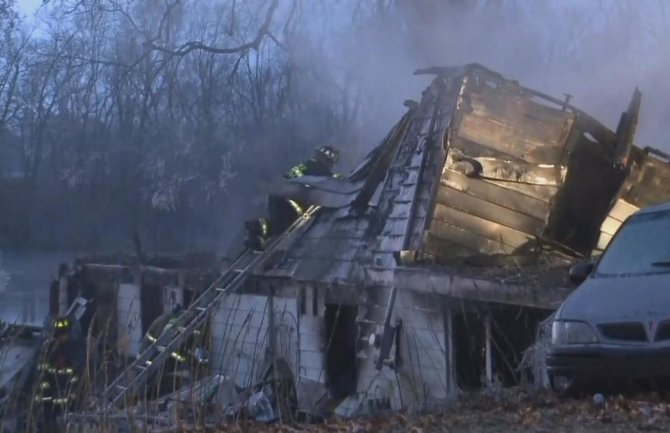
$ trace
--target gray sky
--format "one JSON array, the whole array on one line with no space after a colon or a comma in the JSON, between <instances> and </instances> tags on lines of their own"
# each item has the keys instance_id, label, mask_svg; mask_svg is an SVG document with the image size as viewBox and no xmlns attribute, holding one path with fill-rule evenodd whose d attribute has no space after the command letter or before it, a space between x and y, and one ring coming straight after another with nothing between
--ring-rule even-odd
<instances>
[{"instance_id":1,"label":"gray sky","mask_svg":"<svg viewBox=\"0 0 670 433\"><path fill-rule=\"evenodd\" d=\"M42 0L17 0L17 4L21 12L22 13L28 15L32 15L36 10L42 2Z\"/></svg>"}]
</instances>

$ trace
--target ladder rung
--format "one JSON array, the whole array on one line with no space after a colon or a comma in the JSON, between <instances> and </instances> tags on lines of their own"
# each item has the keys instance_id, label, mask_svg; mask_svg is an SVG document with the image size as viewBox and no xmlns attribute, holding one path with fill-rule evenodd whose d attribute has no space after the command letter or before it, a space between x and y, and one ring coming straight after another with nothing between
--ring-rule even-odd
<instances>
[{"instance_id":1,"label":"ladder rung","mask_svg":"<svg viewBox=\"0 0 670 433\"><path fill-rule=\"evenodd\" d=\"M199 306L195 308L199 311L206 311L207 309L207 307L206 307Z\"/></svg>"},{"instance_id":2,"label":"ladder rung","mask_svg":"<svg viewBox=\"0 0 670 433\"><path fill-rule=\"evenodd\" d=\"M121 390L123 391L127 390L127 387L123 386L124 385L117 384L116 387Z\"/></svg>"},{"instance_id":3,"label":"ladder rung","mask_svg":"<svg viewBox=\"0 0 670 433\"><path fill-rule=\"evenodd\" d=\"M180 332L184 332L186 329L187 328L183 326L179 326L178 328L177 326L177 330Z\"/></svg>"},{"instance_id":4,"label":"ladder rung","mask_svg":"<svg viewBox=\"0 0 670 433\"><path fill-rule=\"evenodd\" d=\"M159 352L163 352L166 348L165 346L156 346L156 348Z\"/></svg>"}]
</instances>

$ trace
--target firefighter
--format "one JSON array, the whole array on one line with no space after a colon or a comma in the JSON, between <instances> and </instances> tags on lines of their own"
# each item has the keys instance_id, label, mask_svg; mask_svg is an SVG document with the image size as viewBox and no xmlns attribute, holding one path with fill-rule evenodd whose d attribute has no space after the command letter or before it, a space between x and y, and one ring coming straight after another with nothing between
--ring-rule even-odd
<instances>
[{"instance_id":1,"label":"firefighter","mask_svg":"<svg viewBox=\"0 0 670 433\"><path fill-rule=\"evenodd\" d=\"M157 341L163 332L167 331L175 326L182 310L181 304L177 304L171 311L163 314L152 322L145 336L144 343L144 348L145 348Z\"/></svg>"},{"instance_id":2,"label":"firefighter","mask_svg":"<svg viewBox=\"0 0 670 433\"><path fill-rule=\"evenodd\" d=\"M206 366L209 362L206 351L203 347L200 346L202 331L196 328L189 337L177 347L171 349L169 356L164 365L164 371L181 378L189 378L193 373L193 367L198 366ZM178 326L178 321L184 309L178 304L170 311L163 314L152 322L142 342L142 351L144 351L152 344L160 340L160 345L168 346L170 338L165 337L161 338L162 335ZM174 391L175 382L173 382L173 378L167 376L162 379L158 378L155 384L160 393ZM178 335L175 333L169 333L170 337Z\"/></svg>"},{"instance_id":3,"label":"firefighter","mask_svg":"<svg viewBox=\"0 0 670 433\"><path fill-rule=\"evenodd\" d=\"M263 250L268 239L282 233L299 217L306 211L305 205L294 200L281 197L271 194L268 199L268 212L267 217L246 221L247 238L245 244L248 248L259 251ZM339 158L339 152L331 146L324 146L316 149L313 157L292 168L283 175L283 179L292 179L304 176L318 176L339 177L333 170Z\"/></svg>"},{"instance_id":4,"label":"firefighter","mask_svg":"<svg viewBox=\"0 0 670 433\"><path fill-rule=\"evenodd\" d=\"M152 322L145 336L143 344L142 350L146 350L146 348L157 341L163 333L175 327L183 309L181 305L177 304L171 311L160 316ZM179 364L184 364L187 360L187 355L190 351L185 352L180 350L175 350L169 355ZM199 336L199 330L195 330L194 334Z\"/></svg>"},{"instance_id":5,"label":"firefighter","mask_svg":"<svg viewBox=\"0 0 670 433\"><path fill-rule=\"evenodd\" d=\"M45 425L48 429L55 425L57 418L66 411L72 408L77 396L76 392L78 381L78 373L80 369L84 343L81 331L77 326L77 322L67 317L58 317L52 323L52 336L45 345L45 354L38 366L39 375L38 388L35 394L35 401L42 404Z\"/></svg>"}]
</instances>

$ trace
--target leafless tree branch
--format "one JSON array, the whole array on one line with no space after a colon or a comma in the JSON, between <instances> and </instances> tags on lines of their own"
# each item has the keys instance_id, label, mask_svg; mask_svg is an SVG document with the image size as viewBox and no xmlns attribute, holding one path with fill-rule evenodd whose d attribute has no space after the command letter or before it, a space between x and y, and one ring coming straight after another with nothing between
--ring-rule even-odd
<instances>
[{"instance_id":1,"label":"leafless tree branch","mask_svg":"<svg viewBox=\"0 0 670 433\"><path fill-rule=\"evenodd\" d=\"M195 50L200 50L216 54L224 54L245 53L251 50L257 50L265 37L270 35L270 27L276 10L279 4L279 0L273 0L268 9L264 21L253 40L235 47L219 47L213 46L197 41L191 41L185 43L176 49L172 49L162 46L157 45L151 40L147 41L146 45L149 49L169 54L175 56L184 56ZM276 41L273 37L271 38Z\"/></svg>"}]
</instances>

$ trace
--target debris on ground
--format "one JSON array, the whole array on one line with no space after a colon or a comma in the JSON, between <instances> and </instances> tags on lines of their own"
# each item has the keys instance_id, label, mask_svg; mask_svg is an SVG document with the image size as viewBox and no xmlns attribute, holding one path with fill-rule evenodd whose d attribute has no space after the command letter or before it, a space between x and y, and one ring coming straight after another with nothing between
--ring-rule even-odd
<instances>
[{"instance_id":1,"label":"debris on ground","mask_svg":"<svg viewBox=\"0 0 670 433\"><path fill-rule=\"evenodd\" d=\"M269 425L248 421L217 427L195 428L184 428L182 432L228 432L232 433L255 432L282 433L359 433L386 432L390 433L485 432L505 432L516 431L539 432L618 432L641 431L668 431L670 427L670 404L654 396L646 396L640 399L631 397L598 395L603 398L602 404L594 404L591 398L579 400L562 400L547 392L541 392L531 395L515 390L507 390L504 401L480 395L465 396L463 401L446 410L415 415L395 413L367 419L334 419L322 424Z\"/></svg>"}]
</instances>

